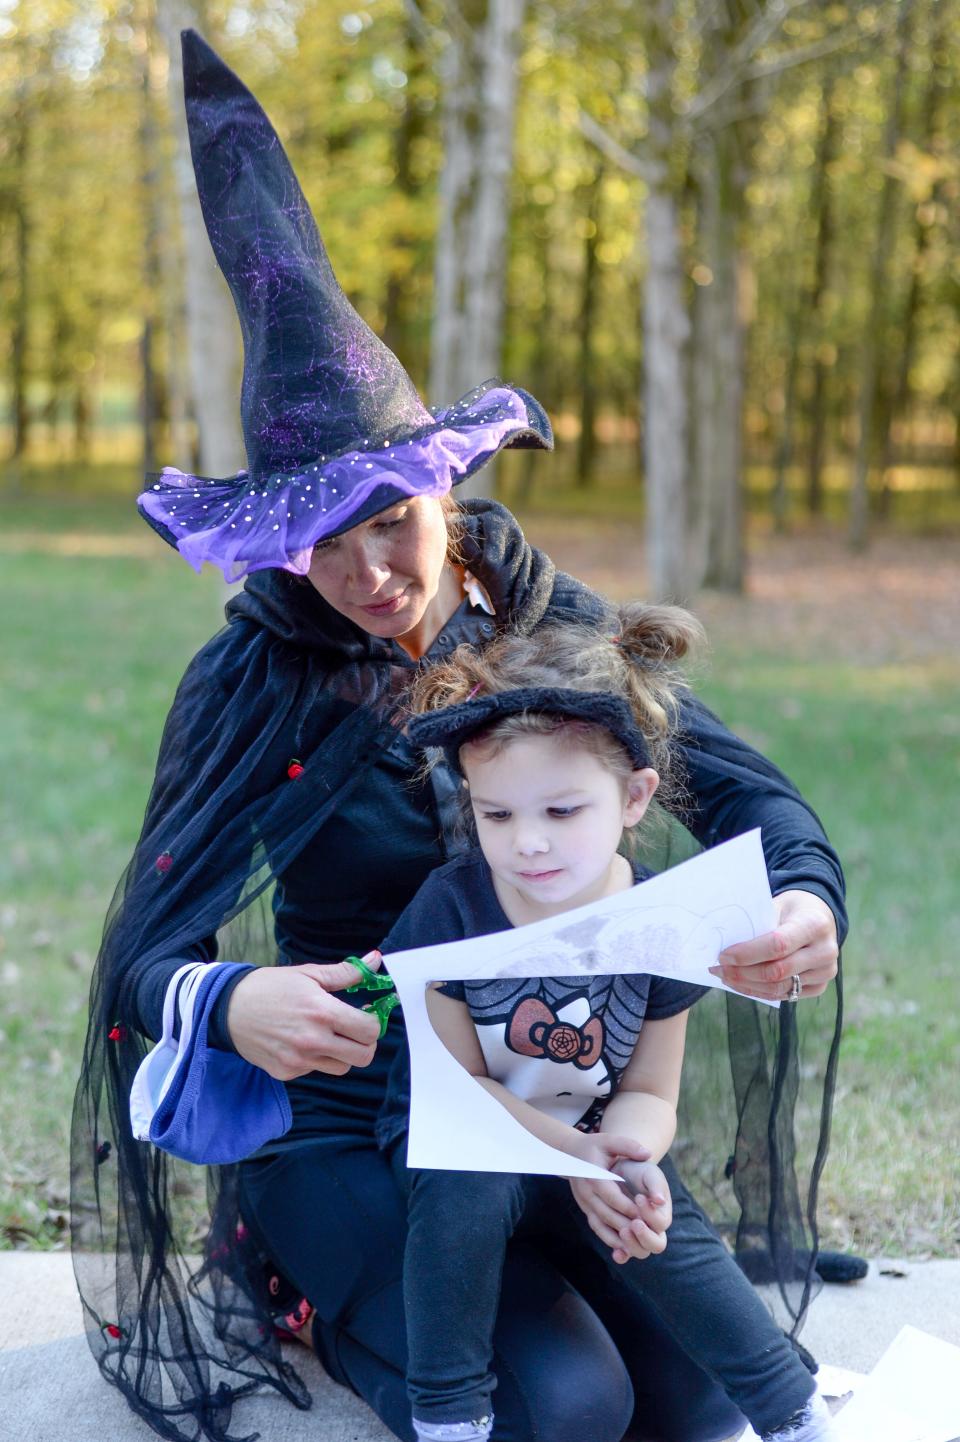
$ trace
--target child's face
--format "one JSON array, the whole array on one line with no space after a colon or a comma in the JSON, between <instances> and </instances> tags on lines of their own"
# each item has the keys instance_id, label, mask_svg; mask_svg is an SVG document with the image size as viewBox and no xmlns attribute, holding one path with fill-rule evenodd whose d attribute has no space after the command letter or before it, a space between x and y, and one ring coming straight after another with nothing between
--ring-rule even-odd
<instances>
[{"instance_id":1,"label":"child's face","mask_svg":"<svg viewBox=\"0 0 960 1442\"><path fill-rule=\"evenodd\" d=\"M481 848L494 876L497 892L510 920L517 922L533 920L577 907L621 889L632 881L623 858L616 853L624 828L636 824L645 812L659 779L650 768L634 771L627 785L590 752L557 736L528 736L511 741L495 756L485 757L481 748L464 747L462 759Z\"/></svg>"}]
</instances>

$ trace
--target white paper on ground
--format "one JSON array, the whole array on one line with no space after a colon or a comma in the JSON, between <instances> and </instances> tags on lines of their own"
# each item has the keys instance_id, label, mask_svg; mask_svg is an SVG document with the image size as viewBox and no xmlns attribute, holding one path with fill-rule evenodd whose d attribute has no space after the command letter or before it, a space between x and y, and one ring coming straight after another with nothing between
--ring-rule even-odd
<instances>
[{"instance_id":1,"label":"white paper on ground","mask_svg":"<svg viewBox=\"0 0 960 1442\"><path fill-rule=\"evenodd\" d=\"M506 1109L454 1060L434 1031L426 1012L425 989L429 981L509 977L647 973L727 990L708 970L724 947L767 933L775 926L776 917L757 829L634 887L581 908L507 932L395 953L386 959L402 1003L411 1060L411 1105L408 1164L415 1167L457 1170L498 1171L606 1178L612 1174L535 1139Z\"/></svg>"},{"instance_id":2,"label":"white paper on ground","mask_svg":"<svg viewBox=\"0 0 960 1442\"><path fill-rule=\"evenodd\" d=\"M818 1390L824 1398L842 1398L855 1391L867 1379L865 1374L829 1364L820 1364L815 1378Z\"/></svg>"},{"instance_id":3,"label":"white paper on ground","mask_svg":"<svg viewBox=\"0 0 960 1442\"><path fill-rule=\"evenodd\" d=\"M821 1363L815 1377L817 1390L824 1399L834 1400L848 1397L869 1381L868 1375L837 1366ZM928 1442L926 1435L907 1419L900 1418L900 1423L903 1429L903 1439L910 1438L912 1442ZM759 1436L749 1424L739 1436L736 1442L762 1442ZM839 1419L848 1404L849 1400L835 1419L835 1426L839 1429ZM878 1442L887 1435L882 1431L876 1433ZM873 1425L865 1415L868 1427Z\"/></svg>"},{"instance_id":4,"label":"white paper on ground","mask_svg":"<svg viewBox=\"0 0 960 1442\"><path fill-rule=\"evenodd\" d=\"M905 1325L836 1419L837 1432L844 1442L950 1442L960 1435L960 1348L911 1326Z\"/></svg>"}]
</instances>

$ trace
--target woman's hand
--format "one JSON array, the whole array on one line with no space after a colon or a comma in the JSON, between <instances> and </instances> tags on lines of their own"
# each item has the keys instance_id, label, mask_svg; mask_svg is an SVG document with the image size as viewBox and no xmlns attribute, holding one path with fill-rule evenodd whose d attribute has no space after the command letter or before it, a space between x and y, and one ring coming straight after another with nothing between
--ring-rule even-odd
<instances>
[{"instance_id":1,"label":"woman's hand","mask_svg":"<svg viewBox=\"0 0 960 1442\"><path fill-rule=\"evenodd\" d=\"M666 1245L665 1228L659 1232L650 1225L645 1212L619 1183L583 1178L570 1178L570 1185L573 1196L596 1236L610 1248L614 1261L621 1264L632 1258L641 1259L664 1250ZM608 1170L613 1169L615 1163L627 1163L648 1164L649 1150L630 1138L601 1133L583 1135L583 1144L577 1146L576 1155Z\"/></svg>"},{"instance_id":2,"label":"woman's hand","mask_svg":"<svg viewBox=\"0 0 960 1442\"><path fill-rule=\"evenodd\" d=\"M834 914L820 896L801 890L789 890L775 897L774 904L778 912L778 926L773 932L727 948L710 970L729 986L745 995L771 1000L785 1000L790 994L793 976L799 976L802 998L821 995L837 973L839 949Z\"/></svg>"},{"instance_id":3,"label":"woman's hand","mask_svg":"<svg viewBox=\"0 0 960 1442\"><path fill-rule=\"evenodd\" d=\"M331 994L358 983L359 970L347 961L330 965L309 964L277 967L259 967L245 975L233 989L227 1012L227 1028L236 1050L245 1059L283 1082L315 1071L340 1076L353 1067L369 1066L374 1056L380 1029L377 1017L341 1001ZM362 958L372 970L378 968L382 958L376 950Z\"/></svg>"}]
</instances>

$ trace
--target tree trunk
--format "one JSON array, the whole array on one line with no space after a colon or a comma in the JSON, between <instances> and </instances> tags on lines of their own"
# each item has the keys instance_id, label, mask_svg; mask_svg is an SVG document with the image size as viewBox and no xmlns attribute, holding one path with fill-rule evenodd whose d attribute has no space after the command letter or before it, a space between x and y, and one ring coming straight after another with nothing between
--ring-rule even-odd
<instances>
[{"instance_id":1,"label":"tree trunk","mask_svg":"<svg viewBox=\"0 0 960 1442\"><path fill-rule=\"evenodd\" d=\"M742 471L743 366L744 362L739 236L743 208L744 177L735 127L728 124L709 137L702 177L702 222L703 252L712 273L710 284L698 288L697 303L700 314L693 377L695 416L692 472L695 492L691 533L694 583L731 592L742 591L744 577Z\"/></svg>"},{"instance_id":2,"label":"tree trunk","mask_svg":"<svg viewBox=\"0 0 960 1442\"><path fill-rule=\"evenodd\" d=\"M186 330L183 237L171 191L174 180L161 135L157 141L157 184L151 221L155 231L159 264L157 309L165 340L165 390L167 403L169 459L176 464L188 465L194 449L191 431L192 396ZM147 33L153 63L157 61L156 39L159 31L154 7L153 22ZM154 107L157 101L156 71L151 69L154 91ZM165 36L161 38L164 52L168 49ZM183 107L181 94L177 119Z\"/></svg>"},{"instance_id":3,"label":"tree trunk","mask_svg":"<svg viewBox=\"0 0 960 1442\"><path fill-rule=\"evenodd\" d=\"M790 505L789 486L789 472L793 462L797 386L804 327L803 307L795 299L793 305L787 304L788 324L787 346L788 350L787 368L784 383L784 401L771 501L771 509L775 533L782 535L788 531Z\"/></svg>"},{"instance_id":4,"label":"tree trunk","mask_svg":"<svg viewBox=\"0 0 960 1442\"><path fill-rule=\"evenodd\" d=\"M40 415L48 428L49 440L56 444L58 437L58 425L70 372L69 357L73 327L64 302L65 290L58 285L53 291L50 302L52 311L51 342L47 358L47 397ZM52 260L56 275L64 278L68 292L70 267L62 232L57 237L52 249Z\"/></svg>"},{"instance_id":5,"label":"tree trunk","mask_svg":"<svg viewBox=\"0 0 960 1442\"><path fill-rule=\"evenodd\" d=\"M140 342L141 378L142 468L149 473L157 468L156 451L159 384L156 365L157 315L160 287L160 213L161 209L159 147L155 116L151 70L150 26L146 22L136 36L139 51L141 102L139 136L141 194L144 217L144 238L142 295L143 317Z\"/></svg>"},{"instance_id":6,"label":"tree trunk","mask_svg":"<svg viewBox=\"0 0 960 1442\"><path fill-rule=\"evenodd\" d=\"M74 460L81 465L88 464L90 457L90 426L91 406L87 373L79 372L74 377L73 408L73 438L72 451Z\"/></svg>"},{"instance_id":7,"label":"tree trunk","mask_svg":"<svg viewBox=\"0 0 960 1442\"><path fill-rule=\"evenodd\" d=\"M647 262L643 299L644 389L644 457L646 492L646 542L648 581L652 601L682 600L687 588L687 505L686 486L688 430L687 351L690 327L686 302L679 203L670 173L676 123L672 92L676 61L672 45L673 0L655 0L648 12L648 67L646 83L649 119L649 175L645 214Z\"/></svg>"},{"instance_id":8,"label":"tree trunk","mask_svg":"<svg viewBox=\"0 0 960 1442\"><path fill-rule=\"evenodd\" d=\"M435 264L435 306L431 342L430 400L447 405L498 371L501 353L507 229L516 93L516 59L526 0L465 0L448 11L447 41L442 60L444 158L440 182L440 213ZM466 494L493 494L493 468L486 466Z\"/></svg>"},{"instance_id":9,"label":"tree trunk","mask_svg":"<svg viewBox=\"0 0 960 1442\"><path fill-rule=\"evenodd\" d=\"M601 162L590 185L586 219L587 227L584 243L584 262L580 311L579 359L580 425L575 474L575 483L578 488L588 488L593 484L596 441L595 431L596 409L596 391L593 354L598 272L597 252L602 185L604 168Z\"/></svg>"},{"instance_id":10,"label":"tree trunk","mask_svg":"<svg viewBox=\"0 0 960 1442\"><path fill-rule=\"evenodd\" d=\"M821 99L821 126L818 145L812 206L817 217L813 283L809 303L809 313L815 344L814 368L810 410L806 495L807 509L811 516L818 516L823 510L823 469L825 458L826 423L826 362L822 350L826 329L824 315L834 232L833 195L830 170L838 151L840 129L833 105L834 73L828 70Z\"/></svg>"},{"instance_id":11,"label":"tree trunk","mask_svg":"<svg viewBox=\"0 0 960 1442\"><path fill-rule=\"evenodd\" d=\"M176 142L174 166L183 238L187 344L193 405L198 429L198 468L203 475L227 476L245 466L243 442L239 420L240 331L232 299L214 258L205 229L197 195L184 114L179 30L204 19L184 0L162 0L156 16L169 52L169 95Z\"/></svg>"},{"instance_id":12,"label":"tree trunk","mask_svg":"<svg viewBox=\"0 0 960 1442\"><path fill-rule=\"evenodd\" d=\"M794 435L798 409L797 394L802 358L811 324L817 326L826 285L826 271L831 226L828 166L832 163L837 126L832 113L833 74L828 69L821 95L821 122L809 201L809 212L817 218L813 273L807 282L797 286L784 308L788 316L788 357L784 388L784 406L772 499L772 511L775 530L782 534L787 530L789 510L789 472L794 456ZM817 349L814 365L821 374L814 388L817 412L816 430L817 446L811 446L810 463L813 468L808 487L811 511L819 508L822 500L821 483L823 433L823 362ZM804 273L805 267L801 259L787 271Z\"/></svg>"},{"instance_id":13,"label":"tree trunk","mask_svg":"<svg viewBox=\"0 0 960 1442\"><path fill-rule=\"evenodd\" d=\"M552 263L550 240L552 231L545 215L531 225L537 242L537 259L542 282L542 305L536 325L536 335L531 384L535 395L545 406L555 402L553 354L553 333L555 309L555 269ZM522 505L528 504L532 496L535 477L542 453L534 447L523 451L517 488L517 504Z\"/></svg>"},{"instance_id":14,"label":"tree trunk","mask_svg":"<svg viewBox=\"0 0 960 1442\"><path fill-rule=\"evenodd\" d=\"M892 506L893 424L907 417L911 400L911 371L916 348L918 321L921 305L926 255L930 240L930 224L925 215L925 207L917 203L914 210L913 251L909 287L899 328L899 360L894 396L890 406L881 418L880 461L881 484L878 499L878 513L883 518L888 517ZM946 7L941 0L931 0L932 33L929 46L930 66L923 107L920 143L926 150L937 147L940 99L945 92L943 54L946 41ZM942 181L937 180L930 189L929 202L935 207L943 191Z\"/></svg>"},{"instance_id":15,"label":"tree trunk","mask_svg":"<svg viewBox=\"0 0 960 1442\"><path fill-rule=\"evenodd\" d=\"M168 400L170 457L175 461L186 462L192 451L191 428L191 390L188 371L188 348L186 343L183 274L183 259L177 227L170 224L170 209L164 209L160 217L162 227L160 241L162 320L166 343L166 384Z\"/></svg>"},{"instance_id":16,"label":"tree trunk","mask_svg":"<svg viewBox=\"0 0 960 1442\"><path fill-rule=\"evenodd\" d=\"M425 128L423 112L418 104L419 78L425 69L424 48L419 27L408 16L405 34L405 58L403 63L407 81L404 91L404 108L396 129L394 156L396 169L395 188L412 206L419 188L413 165L414 148ZM408 274L395 268L388 275L385 294L383 340L412 374L417 370L423 345L417 345L414 306ZM411 250L417 242L402 229L394 235L394 242L399 248Z\"/></svg>"},{"instance_id":17,"label":"tree trunk","mask_svg":"<svg viewBox=\"0 0 960 1442\"><path fill-rule=\"evenodd\" d=\"M644 463L646 486L646 545L651 598L658 600L681 599L687 588L686 540L686 488L688 413L686 362L690 327L684 294L680 225L676 198L667 187L650 186L646 204L647 272L644 293Z\"/></svg>"},{"instance_id":18,"label":"tree trunk","mask_svg":"<svg viewBox=\"0 0 960 1442\"><path fill-rule=\"evenodd\" d=\"M869 479L876 429L876 406L879 382L883 336L883 310L886 294L888 261L894 245L899 182L888 168L883 181L870 276L869 297L870 302L861 360L861 385L858 412L858 443L851 486L848 538L851 549L862 552L868 544L869 502ZM885 130L884 155L886 161L893 160L902 129L909 30L912 0L900 0L895 51L893 94Z\"/></svg>"},{"instance_id":19,"label":"tree trunk","mask_svg":"<svg viewBox=\"0 0 960 1442\"><path fill-rule=\"evenodd\" d=\"M19 83L13 130L13 161L12 208L14 217L15 293L10 353L11 357L10 383L13 432L10 459L16 463L23 459L29 446L30 418L28 395L31 262L31 226L28 208L30 189L28 173L31 118L28 90L29 80L25 79Z\"/></svg>"}]
</instances>

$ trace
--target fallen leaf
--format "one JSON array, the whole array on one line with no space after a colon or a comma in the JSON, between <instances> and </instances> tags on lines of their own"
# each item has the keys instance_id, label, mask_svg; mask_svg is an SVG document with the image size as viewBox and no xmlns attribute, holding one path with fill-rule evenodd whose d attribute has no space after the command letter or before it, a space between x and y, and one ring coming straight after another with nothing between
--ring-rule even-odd
<instances>
[{"instance_id":1,"label":"fallen leaf","mask_svg":"<svg viewBox=\"0 0 960 1442\"><path fill-rule=\"evenodd\" d=\"M38 1238L36 1233L20 1225L14 1224L7 1224L2 1229L2 1235L12 1244L14 1248L20 1250L26 1249Z\"/></svg>"}]
</instances>

